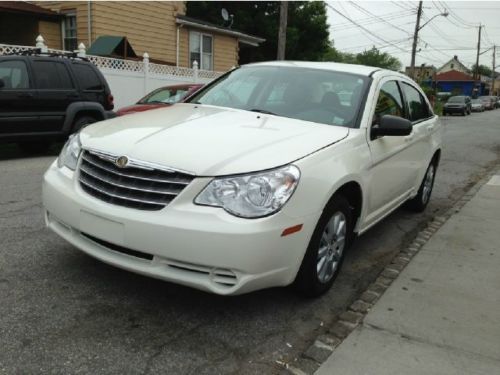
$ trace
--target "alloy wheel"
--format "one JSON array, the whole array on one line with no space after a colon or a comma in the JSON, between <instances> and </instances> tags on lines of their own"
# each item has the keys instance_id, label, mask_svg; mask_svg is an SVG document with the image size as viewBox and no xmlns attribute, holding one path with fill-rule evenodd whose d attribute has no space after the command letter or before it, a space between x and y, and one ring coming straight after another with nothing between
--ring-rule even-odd
<instances>
[{"instance_id":1,"label":"alloy wheel","mask_svg":"<svg viewBox=\"0 0 500 375\"><path fill-rule=\"evenodd\" d=\"M430 194L432 189L434 177L435 172L433 163L431 164L428 169L425 178L423 186L422 197L422 203L426 204L430 197Z\"/></svg>"},{"instance_id":2,"label":"alloy wheel","mask_svg":"<svg viewBox=\"0 0 500 375\"><path fill-rule=\"evenodd\" d=\"M344 213L338 211L330 218L323 231L320 242L317 259L317 263L316 267L318 280L322 283L326 283L331 280L339 266L346 243L347 221Z\"/></svg>"}]
</instances>

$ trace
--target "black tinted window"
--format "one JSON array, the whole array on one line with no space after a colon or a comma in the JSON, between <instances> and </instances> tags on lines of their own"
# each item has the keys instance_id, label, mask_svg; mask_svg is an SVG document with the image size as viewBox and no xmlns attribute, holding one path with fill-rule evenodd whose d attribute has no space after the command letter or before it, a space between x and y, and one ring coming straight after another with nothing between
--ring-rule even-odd
<instances>
[{"instance_id":1,"label":"black tinted window","mask_svg":"<svg viewBox=\"0 0 500 375\"><path fill-rule=\"evenodd\" d=\"M73 70L76 76L78 82L82 90L102 90L103 88L101 81L96 73L90 66L82 64L73 64Z\"/></svg>"},{"instance_id":2,"label":"black tinted window","mask_svg":"<svg viewBox=\"0 0 500 375\"><path fill-rule=\"evenodd\" d=\"M37 88L42 89L68 89L72 88L72 83L67 69L63 63L52 62L48 61L34 61L33 65L35 74L35 80Z\"/></svg>"},{"instance_id":3,"label":"black tinted window","mask_svg":"<svg viewBox=\"0 0 500 375\"><path fill-rule=\"evenodd\" d=\"M22 61L9 60L0 62L0 79L2 79L4 83L3 89L24 89L29 88L29 82L26 64Z\"/></svg>"},{"instance_id":4,"label":"black tinted window","mask_svg":"<svg viewBox=\"0 0 500 375\"><path fill-rule=\"evenodd\" d=\"M409 109L409 119L412 121L416 121L430 117L430 112L426 102L418 90L408 84L403 83L403 89L405 94Z\"/></svg>"},{"instance_id":5,"label":"black tinted window","mask_svg":"<svg viewBox=\"0 0 500 375\"><path fill-rule=\"evenodd\" d=\"M391 115L395 116L404 117L403 102L399 88L396 81L390 81L385 83L384 83L380 91L375 111L375 115L373 121L374 125L375 124L379 123L380 118L385 115Z\"/></svg>"}]
</instances>

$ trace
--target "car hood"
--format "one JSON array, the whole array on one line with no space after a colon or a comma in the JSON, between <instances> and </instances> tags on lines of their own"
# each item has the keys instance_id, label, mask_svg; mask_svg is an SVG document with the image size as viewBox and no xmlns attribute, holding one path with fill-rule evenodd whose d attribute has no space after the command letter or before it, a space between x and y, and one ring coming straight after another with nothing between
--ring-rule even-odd
<instances>
[{"instance_id":1,"label":"car hood","mask_svg":"<svg viewBox=\"0 0 500 375\"><path fill-rule=\"evenodd\" d=\"M129 114L137 112L141 112L153 109L159 108L163 108L167 106L170 106L172 104L162 103L154 103L152 104L136 104L121 108L116 112L118 115Z\"/></svg>"},{"instance_id":2,"label":"car hood","mask_svg":"<svg viewBox=\"0 0 500 375\"><path fill-rule=\"evenodd\" d=\"M201 105L185 104L177 104L167 109L160 109L116 118L91 125L81 131L81 141L84 148L103 151L186 171L202 176L211 176L243 173L267 169L290 163L326 146L339 141L349 134L349 128L326 125L240 110Z\"/></svg>"}]
</instances>

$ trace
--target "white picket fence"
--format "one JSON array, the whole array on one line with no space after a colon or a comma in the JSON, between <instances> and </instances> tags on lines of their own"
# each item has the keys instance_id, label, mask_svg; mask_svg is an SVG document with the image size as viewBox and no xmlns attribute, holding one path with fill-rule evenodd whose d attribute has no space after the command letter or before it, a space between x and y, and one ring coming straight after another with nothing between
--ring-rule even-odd
<instances>
[{"instance_id":1,"label":"white picket fence","mask_svg":"<svg viewBox=\"0 0 500 375\"><path fill-rule=\"evenodd\" d=\"M155 89L160 87L174 84L189 83L207 83L220 76L224 72L208 71L198 69L198 63L195 61L192 68L179 67L152 63L150 62L148 53L144 53L141 61L112 58L91 55L87 55L85 46L81 43L78 48L78 56L86 58L99 68L108 82L113 95L116 109L135 103L146 94ZM43 38L40 34L36 39L36 46L25 46L0 44L0 55L16 53L36 48L40 48L45 53L68 53L69 51L50 49L46 46Z\"/></svg>"}]
</instances>

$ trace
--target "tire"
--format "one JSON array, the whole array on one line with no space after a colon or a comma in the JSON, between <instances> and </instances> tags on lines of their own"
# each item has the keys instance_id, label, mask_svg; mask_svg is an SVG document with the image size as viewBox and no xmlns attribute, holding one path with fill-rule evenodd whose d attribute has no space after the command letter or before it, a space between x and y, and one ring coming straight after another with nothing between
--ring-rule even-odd
<instances>
[{"instance_id":1,"label":"tire","mask_svg":"<svg viewBox=\"0 0 500 375\"><path fill-rule=\"evenodd\" d=\"M429 203L434 183L437 167L437 162L434 158L429 165L427 169L422 182L419 188L417 195L406 203L406 207L411 210L415 212L423 212Z\"/></svg>"},{"instance_id":2,"label":"tire","mask_svg":"<svg viewBox=\"0 0 500 375\"><path fill-rule=\"evenodd\" d=\"M347 200L342 195L336 195L328 204L324 210L317 224L309 244L294 282L294 286L297 292L306 297L316 297L321 295L329 290L336 278L341 268L345 254L352 241L352 229L353 217L352 210ZM324 255L320 254L321 249Z\"/></svg>"},{"instance_id":3,"label":"tire","mask_svg":"<svg viewBox=\"0 0 500 375\"><path fill-rule=\"evenodd\" d=\"M461 114L462 116L466 116L466 110L463 110Z\"/></svg>"},{"instance_id":4,"label":"tire","mask_svg":"<svg viewBox=\"0 0 500 375\"><path fill-rule=\"evenodd\" d=\"M71 133L75 133L79 131L83 128L89 125L98 121L97 119L91 116L83 115L84 116L77 117L73 124L71 130L72 128Z\"/></svg>"}]
</instances>

